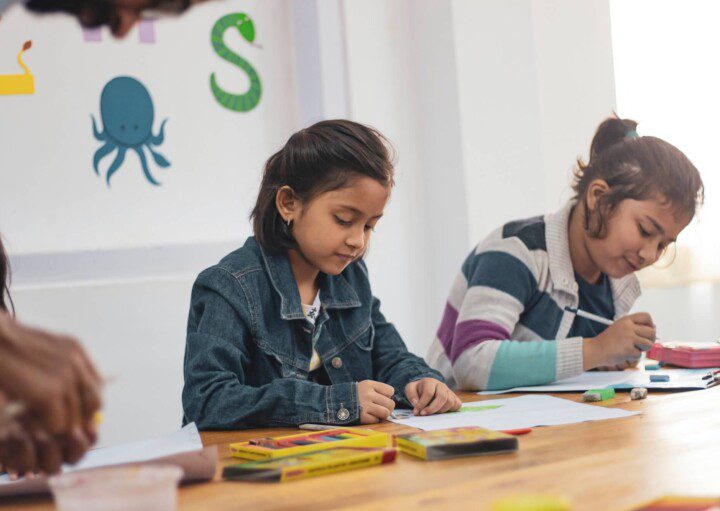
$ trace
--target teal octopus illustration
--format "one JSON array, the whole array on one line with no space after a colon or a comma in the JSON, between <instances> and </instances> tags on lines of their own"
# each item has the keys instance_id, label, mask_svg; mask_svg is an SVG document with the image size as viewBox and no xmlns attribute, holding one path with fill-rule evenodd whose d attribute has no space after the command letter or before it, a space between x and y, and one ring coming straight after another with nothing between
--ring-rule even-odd
<instances>
[{"instance_id":1,"label":"teal octopus illustration","mask_svg":"<svg viewBox=\"0 0 720 511\"><path fill-rule=\"evenodd\" d=\"M100 101L100 111L104 131L100 132L96 125L95 117L91 115L93 131L96 139L104 144L94 153L93 162L95 173L99 175L98 163L106 156L117 149L116 156L106 173L106 184L110 186L110 180L124 162L126 152L131 149L138 155L145 178L152 184L157 186L161 184L154 178L149 169L145 152L146 148L157 165L167 168L170 164L165 157L155 151L152 147L161 145L164 140L164 129L167 119L162 122L158 134L153 136L154 108L150 94L144 85L132 77L120 76L109 81L102 90Z\"/></svg>"},{"instance_id":2,"label":"teal octopus illustration","mask_svg":"<svg viewBox=\"0 0 720 511\"><path fill-rule=\"evenodd\" d=\"M247 112L256 107L260 100L262 91L261 81L257 72L250 63L229 49L223 42L223 36L226 31L234 27L247 42L253 43L255 39L255 27L251 18L243 13L234 13L222 17L215 23L211 32L211 42L215 51L221 58L243 70L248 76L250 83L249 89L243 94L235 94L227 92L218 86L214 72L210 77L210 85L213 95L221 106L236 112Z\"/></svg>"}]
</instances>

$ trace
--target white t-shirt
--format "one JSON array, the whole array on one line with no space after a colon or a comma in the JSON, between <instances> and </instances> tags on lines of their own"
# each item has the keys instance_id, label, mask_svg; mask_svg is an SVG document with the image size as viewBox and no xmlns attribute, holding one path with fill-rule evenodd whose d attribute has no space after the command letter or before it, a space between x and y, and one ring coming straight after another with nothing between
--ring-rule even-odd
<instances>
[{"instance_id":1,"label":"white t-shirt","mask_svg":"<svg viewBox=\"0 0 720 511\"><path fill-rule=\"evenodd\" d=\"M301 304L303 312L307 321L314 325L316 320L319 315L321 306L320 298L318 293L315 298L312 305ZM317 369L321 366L321 360L316 351L313 345L309 369L309 371L313 371Z\"/></svg>"}]
</instances>

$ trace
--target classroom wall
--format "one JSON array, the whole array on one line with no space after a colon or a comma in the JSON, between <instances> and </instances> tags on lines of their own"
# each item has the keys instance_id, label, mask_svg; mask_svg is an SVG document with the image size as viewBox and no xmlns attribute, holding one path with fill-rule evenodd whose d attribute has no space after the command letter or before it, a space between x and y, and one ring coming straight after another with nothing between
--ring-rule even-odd
<instances>
[{"instance_id":1,"label":"classroom wall","mask_svg":"<svg viewBox=\"0 0 720 511\"><path fill-rule=\"evenodd\" d=\"M345 1L343 5L346 38L350 112L353 118L368 120L389 138L397 151L396 186L387 212L376 230L368 259L375 294L383 301L385 314L394 321L412 351L423 356L434 334L446 290L468 245L465 229L465 202L460 155L458 111L453 55L451 3L430 1L362 2Z\"/></svg>"},{"instance_id":2,"label":"classroom wall","mask_svg":"<svg viewBox=\"0 0 720 511\"><path fill-rule=\"evenodd\" d=\"M182 361L190 290L195 275L233 249L251 232L247 216L253 205L264 161L298 126L292 2L282 0L209 2L192 9L184 16L154 23L155 43L143 42L138 28L120 42L101 32L101 42L89 42L75 20L64 15L35 18L16 5L0 18L0 74L21 72L14 57L24 41L30 39L33 45L23 58L35 77L34 95L0 96L0 169L3 177L0 228L9 251L14 272L12 289L18 317L32 324L75 334L84 342L102 372L113 380L105 390L106 410L99 443L108 444L171 431L181 424ZM104 130L100 112L100 94L108 80L123 75L135 77L148 89L154 106L153 135L159 132L161 121L166 118L165 140L154 149L171 163L166 169L154 164L148 152L149 170L162 185L153 187L144 177L138 156L130 152L108 186L105 178L116 151L100 161L98 176L93 167L93 154L103 145L93 137L91 115ZM214 71L219 85L229 91L244 91L249 84L246 74L218 57L210 43L211 28L223 15L236 12L248 13L255 24L255 45L243 40L237 32L226 34L225 43L258 71L262 86L261 101L251 111L237 112L224 108L213 98L208 81Z\"/></svg>"},{"instance_id":3,"label":"classroom wall","mask_svg":"<svg viewBox=\"0 0 720 511\"><path fill-rule=\"evenodd\" d=\"M635 312L647 312L651 314L656 325L658 337L665 341L679 340L701 342L720 342L720 285L717 281L683 286L659 287L644 289L633 310Z\"/></svg>"},{"instance_id":4,"label":"classroom wall","mask_svg":"<svg viewBox=\"0 0 720 511\"><path fill-rule=\"evenodd\" d=\"M257 189L262 162L293 130L322 118L347 116L373 125L387 135L397 150L397 185L368 256L372 284L387 317L395 323L411 350L423 356L433 337L450 284L465 255L478 240L503 221L558 209L568 197L569 171L575 157L586 152L594 127L613 107L612 65L607 0L534 2L530 0L413 0L355 2L351 0L243 1L208 2L179 19L156 24L156 44L139 43L135 34L120 42L85 43L74 21L60 16L35 20L16 7L0 19L0 48L14 48L0 55L0 73L15 69L15 47L32 37L34 46L25 59L37 77L36 95L0 99L0 170L3 176L0 229L9 245L15 272L13 291L19 317L30 322L73 333L82 338L104 373L117 378L106 389L107 409L100 442L113 443L170 431L179 426L182 357L189 291L195 274L230 250L250 232L246 217ZM169 117L162 151L173 165L158 171L163 186L157 189L144 181L137 159L130 156L108 187L92 168L92 155L99 145L92 136L90 114L98 116L100 89L116 73L135 73L152 92L158 119ZM215 70L227 88L242 88L242 74L218 58L209 45L210 28L221 15L236 11L248 12L256 22L257 47L235 38L226 40L257 67L266 89L258 108L242 114L222 110L208 93L209 74Z\"/></svg>"},{"instance_id":5,"label":"classroom wall","mask_svg":"<svg viewBox=\"0 0 720 511\"><path fill-rule=\"evenodd\" d=\"M395 321L413 351L424 355L434 335L451 282L472 246L503 222L557 210L569 199L571 170L577 156L586 154L595 128L614 108L613 68L608 4L605 0L588 2L512 0L374 1L344 3L351 114L355 118L368 120L389 136L398 148L398 182L391 205L375 237L370 259L376 293L385 300L385 313Z\"/></svg>"},{"instance_id":6,"label":"classroom wall","mask_svg":"<svg viewBox=\"0 0 720 511\"><path fill-rule=\"evenodd\" d=\"M599 122L610 114L615 105L609 9L605 1L577 2L561 0L537 1L485 1L459 0L453 3L463 155L466 186L468 190L468 227L471 240L478 240L493 228L511 219L531 216L559 209L570 196L569 184L575 157L587 154L590 141Z\"/></svg>"}]
</instances>

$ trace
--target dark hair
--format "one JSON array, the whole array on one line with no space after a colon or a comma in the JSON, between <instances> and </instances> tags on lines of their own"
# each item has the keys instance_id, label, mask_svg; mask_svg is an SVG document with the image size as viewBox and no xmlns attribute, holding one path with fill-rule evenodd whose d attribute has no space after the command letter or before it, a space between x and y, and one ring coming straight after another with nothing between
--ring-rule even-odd
<instances>
[{"instance_id":1,"label":"dark hair","mask_svg":"<svg viewBox=\"0 0 720 511\"><path fill-rule=\"evenodd\" d=\"M9 261L0 237L0 311L7 312L12 310L14 314L14 307L9 292L10 272ZM7 307L9 303L10 308Z\"/></svg>"},{"instance_id":2,"label":"dark hair","mask_svg":"<svg viewBox=\"0 0 720 511\"><path fill-rule=\"evenodd\" d=\"M704 185L697 169L683 152L667 142L652 136L638 136L636 130L637 122L612 116L600 124L592 141L588 163L584 164L581 158L577 160L578 167L574 172L574 180L572 188L575 193L575 199L583 203L585 212L584 227L594 238L603 236L606 220L620 202L626 199L643 200L659 195L674 207L676 214L687 214L691 219L704 200ZM603 179L609 186L610 190L599 198L594 211L588 211L587 190L590 183L597 179Z\"/></svg>"},{"instance_id":3,"label":"dark hair","mask_svg":"<svg viewBox=\"0 0 720 511\"><path fill-rule=\"evenodd\" d=\"M392 149L386 138L372 127L347 120L328 120L319 122L292 135L282 148L267 160L256 204L250 216L256 240L266 251L275 252L297 247L290 228L285 223L276 206L276 192L283 186L290 187L298 199L304 203L322 193L342 188L358 175L365 175L387 186L393 186L393 161Z\"/></svg>"}]
</instances>

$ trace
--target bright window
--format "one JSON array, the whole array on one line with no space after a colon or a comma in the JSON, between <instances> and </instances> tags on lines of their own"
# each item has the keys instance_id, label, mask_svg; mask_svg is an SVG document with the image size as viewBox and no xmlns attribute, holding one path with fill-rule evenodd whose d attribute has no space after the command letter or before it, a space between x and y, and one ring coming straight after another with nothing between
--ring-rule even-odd
<instances>
[{"instance_id":1,"label":"bright window","mask_svg":"<svg viewBox=\"0 0 720 511\"><path fill-rule=\"evenodd\" d=\"M656 267L643 271L640 276L645 285L680 284L720 279L720 143L720 2L710 0L610 0L617 103L618 116L635 119L640 123L638 131L641 135L653 135L664 139L680 148L699 169L706 188L706 201L695 221L680 235L676 250L671 248L665 259L657 263Z\"/></svg>"}]
</instances>

